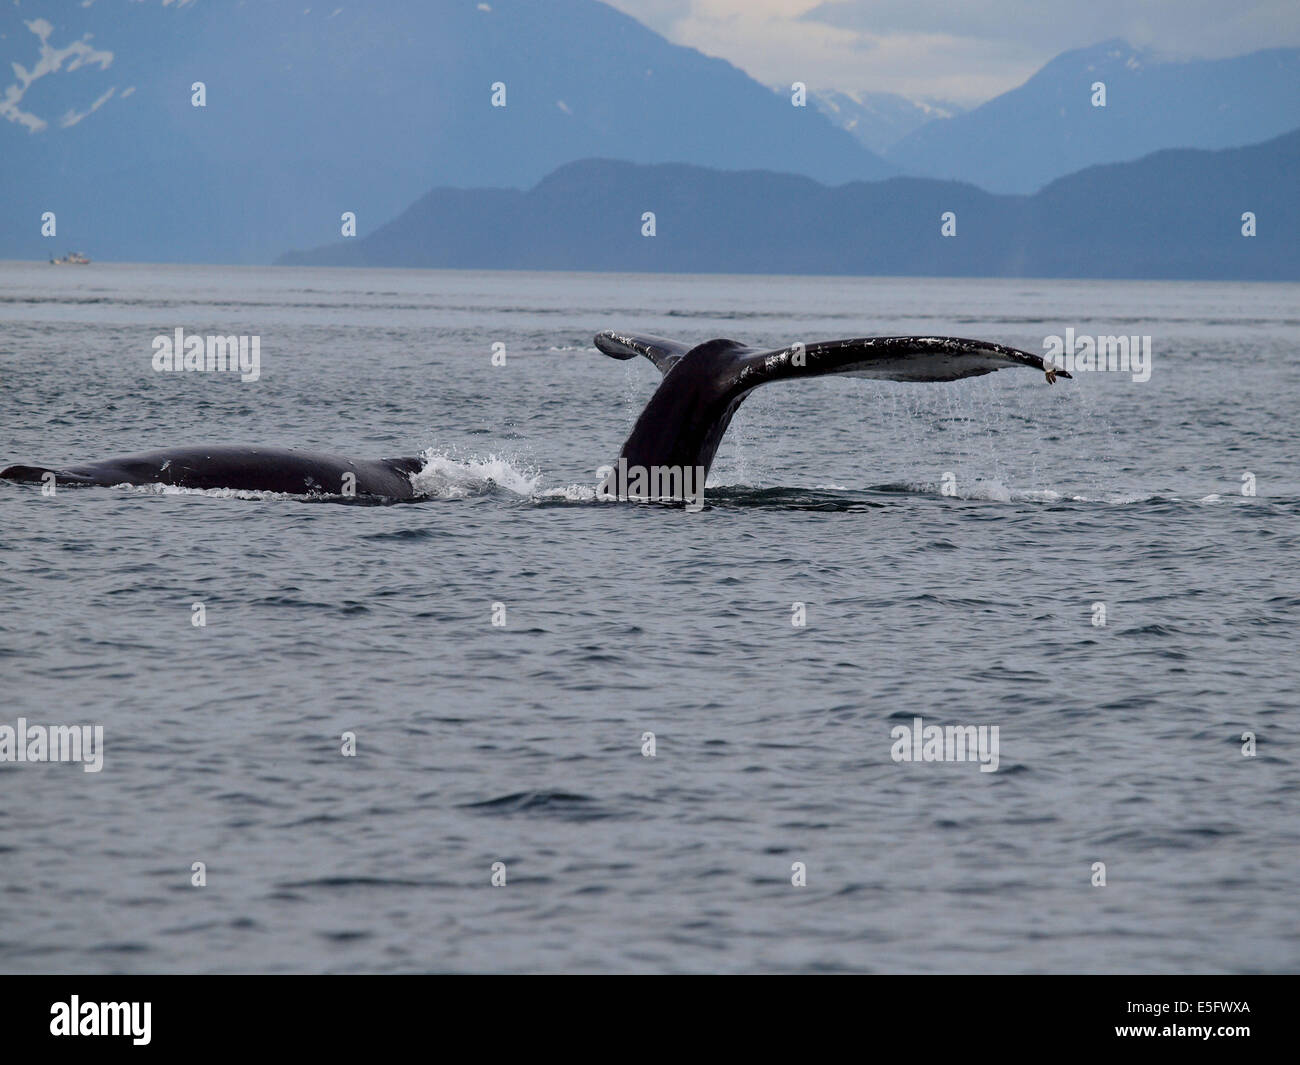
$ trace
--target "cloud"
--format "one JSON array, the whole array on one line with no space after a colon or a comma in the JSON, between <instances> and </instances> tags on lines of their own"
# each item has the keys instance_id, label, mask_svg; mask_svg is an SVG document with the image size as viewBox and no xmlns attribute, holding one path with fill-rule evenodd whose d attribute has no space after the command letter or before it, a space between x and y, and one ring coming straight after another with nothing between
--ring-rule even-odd
<instances>
[{"instance_id":1,"label":"cloud","mask_svg":"<svg viewBox=\"0 0 1300 1065\"><path fill-rule=\"evenodd\" d=\"M67 112L60 121L60 126L64 129L75 125L90 114L96 111L114 95L117 87L110 87L107 91L94 101L88 110L84 112L78 112L72 109Z\"/></svg>"},{"instance_id":2,"label":"cloud","mask_svg":"<svg viewBox=\"0 0 1300 1065\"><path fill-rule=\"evenodd\" d=\"M933 33L940 26L945 35L990 41L1018 40L1052 54L1114 38L1170 56L1220 58L1280 45L1300 45L1300 8L1291 0L1242 0L1229 4L1219 0L1090 0L1085 5L1069 0L1039 0L1031 5L1012 0L984 0L977 4L953 4L945 0L823 0L799 18L873 35Z\"/></svg>"},{"instance_id":3,"label":"cloud","mask_svg":"<svg viewBox=\"0 0 1300 1065\"><path fill-rule=\"evenodd\" d=\"M606 0L677 43L729 60L763 83L776 85L800 79L812 87L858 92L884 91L974 105L1019 85L1057 53L1122 37L1136 46L1172 56L1224 57L1275 46L1300 45L1300 5L1290 0L1152 0L1136 4L1129 0L1035 0L984 0L959 4L949 0Z\"/></svg>"},{"instance_id":4,"label":"cloud","mask_svg":"<svg viewBox=\"0 0 1300 1065\"><path fill-rule=\"evenodd\" d=\"M112 52L94 49L89 43L89 35L60 49L52 46L48 41L54 29L48 21L39 18L25 21L26 26L40 41L39 59L30 70L15 61L12 66L17 82L6 87L0 101L0 116L24 126L32 133L40 132L48 127L48 122L32 112L25 111L19 106L31 85L36 81L64 69L71 72L92 63L98 63L103 71L111 65L114 57ZM95 111L107 97L102 97L90 109ZM65 120L64 125L70 125L81 119L82 115L70 123Z\"/></svg>"}]
</instances>

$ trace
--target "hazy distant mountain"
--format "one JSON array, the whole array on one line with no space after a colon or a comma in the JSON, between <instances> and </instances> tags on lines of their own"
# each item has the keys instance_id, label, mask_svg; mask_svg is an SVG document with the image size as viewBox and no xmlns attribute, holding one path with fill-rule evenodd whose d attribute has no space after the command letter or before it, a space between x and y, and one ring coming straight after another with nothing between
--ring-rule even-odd
<instances>
[{"instance_id":1,"label":"hazy distant mountain","mask_svg":"<svg viewBox=\"0 0 1300 1065\"><path fill-rule=\"evenodd\" d=\"M796 108L724 61L673 44L597 0L369 0L357 2L164 0L25 0L0 6L0 257L37 257L80 247L96 258L267 262L286 247L320 244L340 235L340 214L353 210L361 234L397 213L433 184L529 187L563 162L599 154L645 162L684 161L710 166L795 169L828 182L882 177L895 171L812 108ZM40 237L40 215L49 210L57 215L57 238ZM192 107L191 85L206 84L206 108ZM491 107L493 83L506 84L506 107Z\"/></svg>"},{"instance_id":2,"label":"hazy distant mountain","mask_svg":"<svg viewBox=\"0 0 1300 1065\"><path fill-rule=\"evenodd\" d=\"M1166 147L1222 148L1256 143L1300 126L1300 49L1273 49L1225 60L1163 61L1117 40L1059 55L1023 85L964 114L927 123L894 144L887 156L906 172L971 182L994 192L1031 192L1056 178L1091 165L1134 159ZM1106 107L1092 106L1092 84L1105 83Z\"/></svg>"},{"instance_id":3,"label":"hazy distant mountain","mask_svg":"<svg viewBox=\"0 0 1300 1065\"><path fill-rule=\"evenodd\" d=\"M965 109L951 102L934 100L915 100L899 95L881 92L871 93L843 92L826 90L809 93L816 107L836 125L846 130L868 149L883 154L905 136L928 122L961 114Z\"/></svg>"},{"instance_id":4,"label":"hazy distant mountain","mask_svg":"<svg viewBox=\"0 0 1300 1065\"><path fill-rule=\"evenodd\" d=\"M1136 162L1089 168L1030 196L990 194L967 184L908 178L826 187L804 177L767 172L727 172L677 165L645 166L590 159L562 167L529 191L436 189L370 237L283 257L285 263L426 267L649 271L1213 279L1300 279L1300 198L1295 197L1295 174L1300 172L1300 130L1260 145L1214 152L1198 150L1161 151ZM1241 215L1249 211L1256 215L1257 236L1243 236ZM956 236L941 236L941 215L956 214ZM642 236L644 212L654 212L656 236Z\"/></svg>"}]
</instances>

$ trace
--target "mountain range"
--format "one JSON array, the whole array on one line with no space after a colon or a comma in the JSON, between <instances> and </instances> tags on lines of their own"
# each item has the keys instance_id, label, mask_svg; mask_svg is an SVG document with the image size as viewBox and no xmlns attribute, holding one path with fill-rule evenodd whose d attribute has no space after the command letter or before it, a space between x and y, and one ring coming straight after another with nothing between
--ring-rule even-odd
<instances>
[{"instance_id":1,"label":"mountain range","mask_svg":"<svg viewBox=\"0 0 1300 1065\"><path fill-rule=\"evenodd\" d=\"M1300 201L1294 196L1294 175L1300 171L1300 129L1260 145L1215 151L1189 149L1161 151L1134 162L1086 168L1029 196L993 194L963 183L903 177L829 187L802 176L761 171L719 171L677 164L643 165L607 160L586 160L562 166L529 191L436 188L372 235L282 257L286 264L457 268L820 274L1300 280ZM1255 236L1242 235L1247 212L1254 216ZM942 235L947 211L956 235ZM653 213L654 235L648 233L647 212Z\"/></svg>"},{"instance_id":2,"label":"mountain range","mask_svg":"<svg viewBox=\"0 0 1300 1065\"><path fill-rule=\"evenodd\" d=\"M1057 178L1091 165L1135 159L1163 148L1222 148L1254 144L1300 127L1300 49L1271 49L1228 59L1181 61L1162 59L1117 40L1068 52L1053 59L1021 86L967 112L923 124L890 146L886 158L910 174L966 181L994 192L1032 192ZM1095 83L1105 85L1105 106L1093 106Z\"/></svg>"},{"instance_id":3,"label":"mountain range","mask_svg":"<svg viewBox=\"0 0 1300 1065\"><path fill-rule=\"evenodd\" d=\"M528 187L565 162L596 155L646 162L678 161L725 168L782 168L796 158L801 172L828 182L888 176L896 171L811 106L797 109L725 61L670 43L631 18L596 0L378 0L344 5L262 0L249 4L104 0L85 7L66 0L29 0L0 8L0 57L18 65L11 86L0 79L0 212L0 257L40 257L73 246L108 259L265 262L289 247L322 242L340 233L340 214L352 210L362 233L388 220L434 185ZM41 239L40 216L56 211L58 240ZM204 82L205 107L193 107L193 83ZM492 107L493 85L505 85L504 107Z\"/></svg>"},{"instance_id":4,"label":"mountain range","mask_svg":"<svg viewBox=\"0 0 1300 1065\"><path fill-rule=\"evenodd\" d=\"M954 117L966 109L953 102L929 99L916 100L893 93L816 90L810 94L816 107L834 124L844 129L867 148L878 154L885 155L905 136L933 120ZM778 87L777 92L788 93L786 87Z\"/></svg>"},{"instance_id":5,"label":"mountain range","mask_svg":"<svg viewBox=\"0 0 1300 1065\"><path fill-rule=\"evenodd\" d=\"M1261 142L1300 126L1300 49L1276 49L1228 60L1173 62L1114 41L1060 55L1018 88L967 112L943 103L809 85L808 107L792 107L788 88L776 94L732 65L669 41L598 0L379 0L342 6L270 0L236 4L202 0L26 0L0 7L0 100L0 258L45 258L77 247L100 259L255 263L271 261L291 248L322 248L340 238L344 212L354 212L358 234L377 236L437 190L443 201L458 187L465 202L518 200L571 175L568 164L596 158L639 164L684 164L690 187L713 187L696 169L795 174L833 188L911 174L980 186L944 194L962 199L984 192L1027 193L1096 164L1136 160L1162 147L1219 148ZM1106 108L1093 108L1091 85L1106 82ZM56 236L41 235L45 212L56 215ZM200 81L204 106L193 106Z\"/></svg>"}]
</instances>

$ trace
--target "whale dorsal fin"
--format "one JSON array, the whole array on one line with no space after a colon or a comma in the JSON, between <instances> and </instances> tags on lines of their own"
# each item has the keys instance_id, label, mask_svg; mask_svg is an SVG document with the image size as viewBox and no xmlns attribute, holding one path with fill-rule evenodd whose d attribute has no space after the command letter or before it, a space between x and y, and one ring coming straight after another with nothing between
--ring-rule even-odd
<instances>
[{"instance_id":1,"label":"whale dorsal fin","mask_svg":"<svg viewBox=\"0 0 1300 1065\"><path fill-rule=\"evenodd\" d=\"M598 334L594 339L595 346L602 352L616 359L627 360L640 355L650 360L665 375L692 347L670 339L647 335L634 335L606 330Z\"/></svg>"}]
</instances>

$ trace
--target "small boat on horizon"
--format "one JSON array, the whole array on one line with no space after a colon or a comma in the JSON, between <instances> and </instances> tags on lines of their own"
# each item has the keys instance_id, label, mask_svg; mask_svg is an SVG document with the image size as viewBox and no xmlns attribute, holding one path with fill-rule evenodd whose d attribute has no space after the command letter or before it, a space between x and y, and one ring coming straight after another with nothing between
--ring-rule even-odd
<instances>
[{"instance_id":1,"label":"small boat on horizon","mask_svg":"<svg viewBox=\"0 0 1300 1065\"><path fill-rule=\"evenodd\" d=\"M71 252L60 258L51 258L50 263L54 265L81 265L88 264L92 261L87 256L80 252Z\"/></svg>"}]
</instances>

